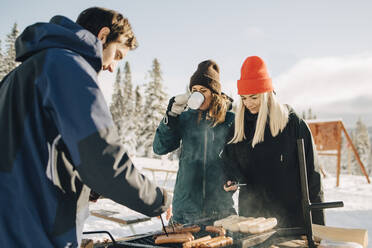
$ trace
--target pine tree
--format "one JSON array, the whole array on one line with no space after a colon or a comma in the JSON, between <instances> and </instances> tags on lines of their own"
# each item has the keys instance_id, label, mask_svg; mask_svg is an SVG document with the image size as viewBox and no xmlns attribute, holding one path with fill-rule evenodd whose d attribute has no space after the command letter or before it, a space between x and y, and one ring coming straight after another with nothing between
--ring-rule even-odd
<instances>
[{"instance_id":1,"label":"pine tree","mask_svg":"<svg viewBox=\"0 0 372 248\"><path fill-rule=\"evenodd\" d=\"M302 119L306 120L307 119L305 111L302 111Z\"/></svg>"},{"instance_id":2,"label":"pine tree","mask_svg":"<svg viewBox=\"0 0 372 248\"><path fill-rule=\"evenodd\" d=\"M16 56L15 45L16 38L18 37L19 31L17 25L17 23L14 23L14 24L11 31L7 36L5 41L6 43L6 53L4 58L5 74L7 74L15 68L19 63L15 61Z\"/></svg>"},{"instance_id":3,"label":"pine tree","mask_svg":"<svg viewBox=\"0 0 372 248\"><path fill-rule=\"evenodd\" d=\"M142 94L139 86L137 84L135 91L135 106L133 115L134 117L134 123L136 124L135 135L137 137L136 148L136 155L143 156L145 152L144 151L143 146L144 148L144 143L142 138L141 137L142 133L143 135L144 121L145 121L143 113L144 111Z\"/></svg>"},{"instance_id":4,"label":"pine tree","mask_svg":"<svg viewBox=\"0 0 372 248\"><path fill-rule=\"evenodd\" d=\"M304 111L302 111L302 119L306 120L310 120L315 119L317 118L315 114L313 114L313 112L311 108L310 107L307 111L307 113Z\"/></svg>"},{"instance_id":5,"label":"pine tree","mask_svg":"<svg viewBox=\"0 0 372 248\"><path fill-rule=\"evenodd\" d=\"M367 127L366 126L362 121L360 117L356 123L356 127L354 131L353 130L352 140L361 160L365 167L368 174L371 173L370 163L371 157L371 145ZM360 167L355 157L353 155L352 162L353 173L358 175L362 175L362 172Z\"/></svg>"},{"instance_id":6,"label":"pine tree","mask_svg":"<svg viewBox=\"0 0 372 248\"><path fill-rule=\"evenodd\" d=\"M2 50L2 44L0 39L0 82L6 74L5 72L6 72L4 61L4 56Z\"/></svg>"},{"instance_id":7,"label":"pine tree","mask_svg":"<svg viewBox=\"0 0 372 248\"><path fill-rule=\"evenodd\" d=\"M316 119L316 117L313 113L311 108L308 109L308 114L307 119L309 120Z\"/></svg>"},{"instance_id":8,"label":"pine tree","mask_svg":"<svg viewBox=\"0 0 372 248\"><path fill-rule=\"evenodd\" d=\"M118 68L114 85L114 90L112 96L112 100L110 105L110 109L112 116L113 120L118 131L118 133L121 143L123 140L123 116L124 116L123 112L124 106L124 102L122 93L121 76L121 72L120 68Z\"/></svg>"},{"instance_id":9,"label":"pine tree","mask_svg":"<svg viewBox=\"0 0 372 248\"><path fill-rule=\"evenodd\" d=\"M136 125L135 120L133 115L134 111L134 104L132 84L132 78L131 74L130 65L126 61L124 69L124 76L123 101L123 143L125 147L129 154L133 156L136 152Z\"/></svg>"},{"instance_id":10,"label":"pine tree","mask_svg":"<svg viewBox=\"0 0 372 248\"><path fill-rule=\"evenodd\" d=\"M128 62L126 62L124 68L124 78L123 82L124 86L123 90L124 104L124 111L123 111L125 116L130 116L134 109L133 90L132 79L130 66Z\"/></svg>"},{"instance_id":11,"label":"pine tree","mask_svg":"<svg viewBox=\"0 0 372 248\"><path fill-rule=\"evenodd\" d=\"M149 73L151 79L146 88L145 94L146 100L145 98L144 115L144 126L140 136L144 151L144 156L149 157L156 157L153 152L152 145L156 129L164 115L167 105L168 95L163 91L162 78L162 74L159 61L155 58L153 61L152 69Z\"/></svg>"}]
</instances>

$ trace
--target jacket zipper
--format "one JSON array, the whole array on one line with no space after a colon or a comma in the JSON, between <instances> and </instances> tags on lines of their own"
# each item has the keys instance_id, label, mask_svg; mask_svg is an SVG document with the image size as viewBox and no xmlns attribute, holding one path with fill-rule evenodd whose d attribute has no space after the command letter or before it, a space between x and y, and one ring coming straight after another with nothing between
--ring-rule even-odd
<instances>
[{"instance_id":1,"label":"jacket zipper","mask_svg":"<svg viewBox=\"0 0 372 248\"><path fill-rule=\"evenodd\" d=\"M205 207L206 189L206 169L207 155L207 151L208 133L208 129L205 130L204 143L204 153L203 170L203 212L205 212Z\"/></svg>"}]
</instances>

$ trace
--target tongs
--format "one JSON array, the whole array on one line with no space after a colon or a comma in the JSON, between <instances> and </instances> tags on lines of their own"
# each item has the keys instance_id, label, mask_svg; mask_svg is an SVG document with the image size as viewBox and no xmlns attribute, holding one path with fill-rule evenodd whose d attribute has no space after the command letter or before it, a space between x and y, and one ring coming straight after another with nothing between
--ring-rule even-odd
<instances>
[{"instance_id":1,"label":"tongs","mask_svg":"<svg viewBox=\"0 0 372 248\"><path fill-rule=\"evenodd\" d=\"M168 226L169 224L172 228L172 229L174 233L175 231L174 225L175 225L172 217L171 217L168 223Z\"/></svg>"},{"instance_id":2,"label":"tongs","mask_svg":"<svg viewBox=\"0 0 372 248\"><path fill-rule=\"evenodd\" d=\"M168 234L166 230L162 216L161 215L159 216L162 224L162 227L167 237L168 235Z\"/></svg>"},{"instance_id":3,"label":"tongs","mask_svg":"<svg viewBox=\"0 0 372 248\"><path fill-rule=\"evenodd\" d=\"M242 183L237 183L230 185L233 186L237 186L238 187L245 186L248 184Z\"/></svg>"},{"instance_id":4,"label":"tongs","mask_svg":"<svg viewBox=\"0 0 372 248\"><path fill-rule=\"evenodd\" d=\"M232 181L230 185L225 184L226 187L230 187L234 186L238 187L238 188L242 186L246 186L248 184L244 183L240 183L235 181Z\"/></svg>"},{"instance_id":5,"label":"tongs","mask_svg":"<svg viewBox=\"0 0 372 248\"><path fill-rule=\"evenodd\" d=\"M160 218L162 225L162 227L166 235L167 237L168 235L168 233L164 224L164 222L162 217L160 214ZM169 224L172 228L173 232L175 232L174 223L172 218L171 218L168 223L168 226Z\"/></svg>"}]
</instances>

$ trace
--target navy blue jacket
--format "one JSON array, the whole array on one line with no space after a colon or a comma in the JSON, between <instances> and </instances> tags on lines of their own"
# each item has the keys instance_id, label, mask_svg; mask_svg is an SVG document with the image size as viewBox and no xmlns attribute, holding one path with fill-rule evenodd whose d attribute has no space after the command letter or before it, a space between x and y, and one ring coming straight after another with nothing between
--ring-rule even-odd
<instances>
[{"instance_id":1,"label":"navy blue jacket","mask_svg":"<svg viewBox=\"0 0 372 248\"><path fill-rule=\"evenodd\" d=\"M16 41L16 59L23 63L0 81L0 138L0 247L74 247L78 245L83 219L79 215L86 213L90 188L103 195L146 215L155 216L166 210L162 190L154 185L136 170L120 144L112 118L97 83L97 75L102 66L102 43L91 33L65 17L55 15L49 23L37 23L26 28Z\"/></svg>"}]
</instances>

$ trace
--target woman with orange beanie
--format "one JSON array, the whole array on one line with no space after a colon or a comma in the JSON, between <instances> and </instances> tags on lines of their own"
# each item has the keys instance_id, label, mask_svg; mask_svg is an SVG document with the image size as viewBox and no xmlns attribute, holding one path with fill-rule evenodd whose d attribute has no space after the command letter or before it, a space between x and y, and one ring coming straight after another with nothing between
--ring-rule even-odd
<instances>
[{"instance_id":1,"label":"woman with orange beanie","mask_svg":"<svg viewBox=\"0 0 372 248\"><path fill-rule=\"evenodd\" d=\"M300 138L304 139L310 202L322 202L323 193L321 186L321 178L314 163L315 157L312 136L307 125L289 106L279 103L275 97L271 79L268 74L265 63L260 57L252 56L245 60L241 69L241 79L237 81L238 93L240 97L240 104L236 113L234 126L230 131L228 142L221 155L224 161L226 172L229 178L227 185L230 185L230 181L237 181L248 185L240 187L239 198L239 215L259 217L277 217L278 225L283 227L304 226L303 219L301 201L300 175L298 161L297 145L296 140ZM323 211L312 211L313 223L324 224L324 218ZM225 187L226 191L236 190L236 186Z\"/></svg>"}]
</instances>

